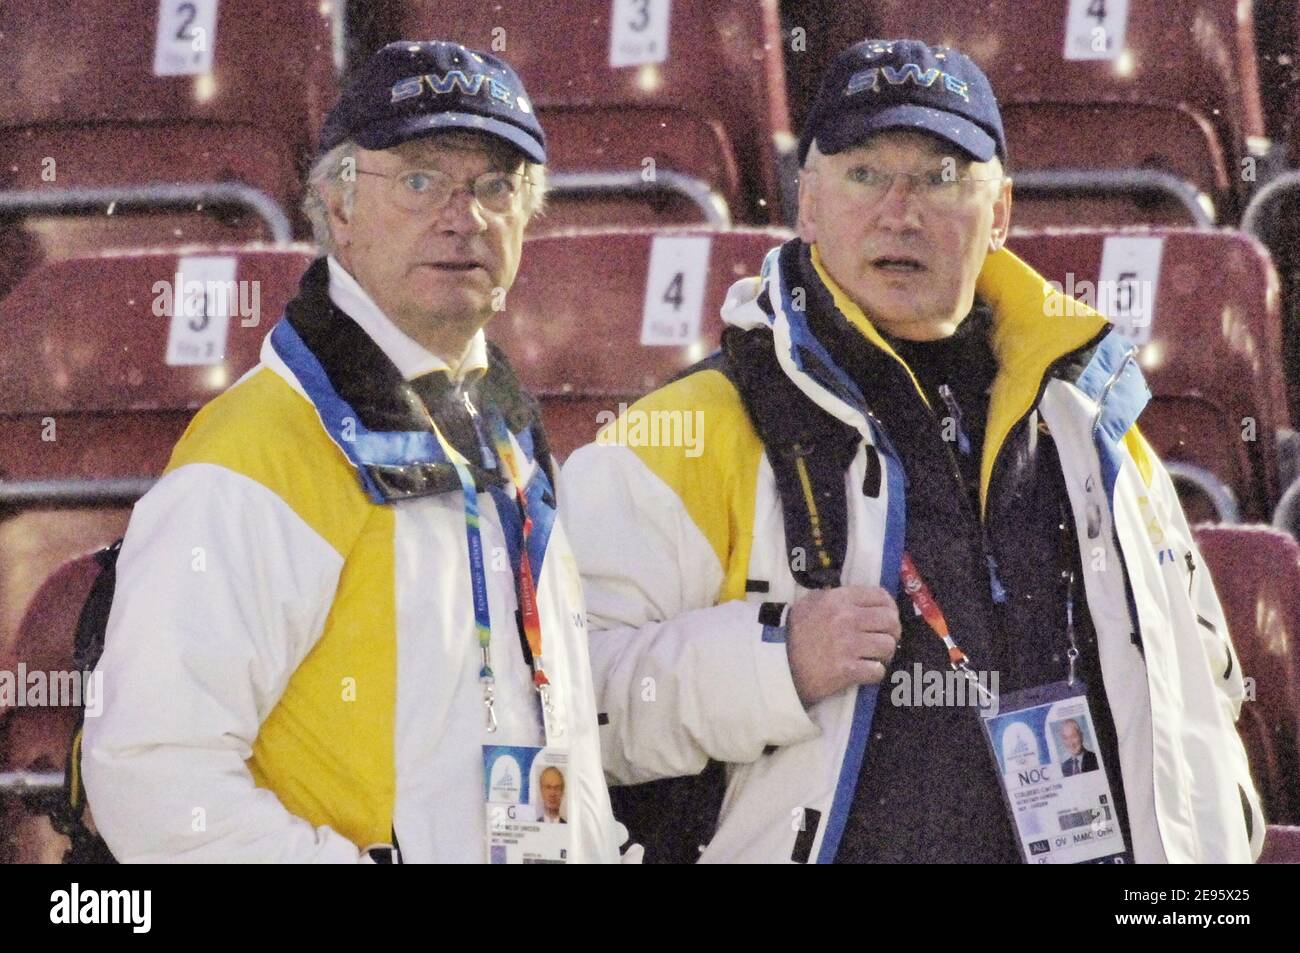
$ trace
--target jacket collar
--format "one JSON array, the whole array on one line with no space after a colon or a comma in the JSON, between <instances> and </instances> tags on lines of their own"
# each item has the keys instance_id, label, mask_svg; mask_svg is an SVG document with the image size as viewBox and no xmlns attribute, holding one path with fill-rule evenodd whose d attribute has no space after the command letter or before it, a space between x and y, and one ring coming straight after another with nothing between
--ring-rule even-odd
<instances>
[{"instance_id":1,"label":"jacket collar","mask_svg":"<svg viewBox=\"0 0 1300 953\"><path fill-rule=\"evenodd\" d=\"M433 433L417 386L405 380L391 360L361 327L330 300L328 265L323 257L312 264L302 278L298 295L287 306L285 316L270 333L270 345L316 408L323 427L356 470L368 495L377 503L459 489L459 479ZM538 419L537 405L522 389L500 350L488 344L488 372L464 389L473 403L487 414L499 413L530 459L534 453L529 432ZM494 485L503 479L497 471L471 461L471 470L479 484Z\"/></svg>"}]
</instances>

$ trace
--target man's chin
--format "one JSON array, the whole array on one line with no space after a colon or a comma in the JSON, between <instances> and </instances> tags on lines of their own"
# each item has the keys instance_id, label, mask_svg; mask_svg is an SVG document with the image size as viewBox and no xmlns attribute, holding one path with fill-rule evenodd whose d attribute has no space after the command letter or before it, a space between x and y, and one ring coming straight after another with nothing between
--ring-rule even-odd
<instances>
[{"instance_id":1,"label":"man's chin","mask_svg":"<svg viewBox=\"0 0 1300 953\"><path fill-rule=\"evenodd\" d=\"M486 321L494 312L492 297L489 293L479 291L475 289L464 289L454 292L444 292L423 296L421 300L422 310L434 320L445 321Z\"/></svg>"}]
</instances>

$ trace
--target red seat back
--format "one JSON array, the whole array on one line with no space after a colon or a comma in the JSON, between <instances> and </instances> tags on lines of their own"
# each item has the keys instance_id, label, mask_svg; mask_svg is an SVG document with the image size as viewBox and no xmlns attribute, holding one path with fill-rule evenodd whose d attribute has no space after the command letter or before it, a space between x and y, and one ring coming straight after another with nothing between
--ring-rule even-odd
<instances>
[{"instance_id":1,"label":"red seat back","mask_svg":"<svg viewBox=\"0 0 1300 953\"><path fill-rule=\"evenodd\" d=\"M6 651L0 651L0 670L22 675L29 685L35 672L47 687L57 684L51 673L74 673L74 638L79 615L101 566L91 553L67 561L46 579L31 600L18 629L15 643ZM77 708L53 704L63 699L46 694L42 704L17 707L0 706L0 772L60 773L64 770L73 728L78 716ZM35 798L24 799L11 792L0 791L0 862L59 862L69 842L54 831ZM83 694L82 705L89 700Z\"/></svg>"},{"instance_id":2,"label":"red seat back","mask_svg":"<svg viewBox=\"0 0 1300 953\"><path fill-rule=\"evenodd\" d=\"M1098 287L1107 240L1122 242L1131 238L1159 240L1159 277L1154 289L1154 319L1138 360L1153 392L1153 400L1138 422L1161 458L1195 464L1215 474L1234 491L1245 519L1267 520L1279 497L1276 429L1290 425L1280 356L1281 334L1277 278L1266 252L1257 242L1239 233L1167 229L1117 232L1087 230L1013 231L1008 246L1048 279L1060 283L1068 295L1086 298ZM1105 294L1088 302L1106 313L1113 298ZM1214 262L1213 272L1205 270L1205 262Z\"/></svg>"},{"instance_id":3,"label":"red seat back","mask_svg":"<svg viewBox=\"0 0 1300 953\"><path fill-rule=\"evenodd\" d=\"M614 22L614 4L557 4L544 0L520 0L507 4L483 4L454 0L411 0L395 6L383 39L433 38L452 40L502 56L518 71L531 95L547 135L552 171L631 171L641 175L652 159L654 171L672 171L700 179L722 195L737 222L780 222L776 148L790 141L776 0L650 0L645 4L626 4L621 25ZM701 221L699 210L680 200L569 200L560 196L537 227L548 230L577 225L658 225ZM612 48L651 34L660 9L667 10L666 49L659 50L660 62L613 67ZM642 35L632 28L647 23Z\"/></svg>"},{"instance_id":4,"label":"red seat back","mask_svg":"<svg viewBox=\"0 0 1300 953\"><path fill-rule=\"evenodd\" d=\"M75 4L5 4L0 7L0 30L6 53L0 60L0 86L9 91L0 104L0 188L35 190L230 181L248 184L268 194L291 216L300 196L300 181L324 115L336 96L331 5L311 0L221 0L210 4L151 0L88 0ZM148 215L94 212L71 217L32 214L25 221L21 236L7 236L6 243L26 245L33 260L95 253L104 248L227 242L269 237L267 227L249 213L211 214L175 211ZM163 76L183 59L193 74ZM206 27L203 10L216 9L215 23Z\"/></svg>"},{"instance_id":5,"label":"red seat back","mask_svg":"<svg viewBox=\"0 0 1300 953\"><path fill-rule=\"evenodd\" d=\"M1300 823L1300 547L1291 536L1265 527L1200 527L1195 536L1218 593L1248 686L1248 696L1239 726L1249 751L1271 750L1277 762L1271 773L1264 764L1252 762L1259 791L1265 800L1265 816L1280 823Z\"/></svg>"},{"instance_id":6,"label":"red seat back","mask_svg":"<svg viewBox=\"0 0 1300 953\"><path fill-rule=\"evenodd\" d=\"M126 253L48 263L29 273L0 304L0 327L7 344L0 352L0 490L16 482L157 477L193 413L257 362L261 340L281 314L313 252L298 245L292 249L207 248L176 252ZM128 503L89 505L50 501L0 508L0 651L12 643L14 629L34 592L53 569L75 554L110 542L124 533ZM224 339L224 354L202 355L205 343L221 337L187 333L192 327L219 329L219 317L181 317L176 323L163 312L170 309L178 266L185 282L223 271L238 283ZM187 351L202 364L168 364L170 346L173 361ZM196 271L195 259L209 260L208 272ZM241 288L248 314L238 314Z\"/></svg>"},{"instance_id":7,"label":"red seat back","mask_svg":"<svg viewBox=\"0 0 1300 953\"><path fill-rule=\"evenodd\" d=\"M537 237L526 242L520 273L506 299L504 312L489 325L488 335L501 345L527 387L542 400L552 447L560 457L593 439L606 413L618 414L621 403L630 403L718 348L722 324L719 312L729 286L739 278L758 273L765 253L789 237L789 233L769 228L714 232L697 228L667 231L625 230ZM687 258L668 268L676 240L696 241L687 247Z\"/></svg>"},{"instance_id":8,"label":"red seat back","mask_svg":"<svg viewBox=\"0 0 1300 953\"><path fill-rule=\"evenodd\" d=\"M1267 828L1263 851L1258 861L1261 864L1300 864L1300 826L1271 825Z\"/></svg>"}]
</instances>

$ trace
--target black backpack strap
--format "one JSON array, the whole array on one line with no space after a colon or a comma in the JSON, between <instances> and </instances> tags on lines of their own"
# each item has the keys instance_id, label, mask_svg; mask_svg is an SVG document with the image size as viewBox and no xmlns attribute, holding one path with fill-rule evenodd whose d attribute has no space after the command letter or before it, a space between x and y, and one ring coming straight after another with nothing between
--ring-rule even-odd
<instances>
[{"instance_id":1,"label":"black backpack strap","mask_svg":"<svg viewBox=\"0 0 1300 953\"><path fill-rule=\"evenodd\" d=\"M615 817L627 827L631 841L644 847L643 864L690 864L698 861L701 852L715 834L726 789L725 765L717 761L710 761L699 775L668 778L635 785L610 787L610 797Z\"/></svg>"},{"instance_id":2,"label":"black backpack strap","mask_svg":"<svg viewBox=\"0 0 1300 953\"><path fill-rule=\"evenodd\" d=\"M72 844L64 857L64 862L74 864L110 864L116 862L102 838L85 824L86 794L81 773L81 752L84 722L84 707L79 712L69 745L64 774L64 786L59 796L53 798L48 811L52 826L58 832L70 838ZM74 666L78 672L91 672L98 663L104 647L105 633L116 585L116 564L121 546L120 539L94 555L100 569L80 613L74 637Z\"/></svg>"}]
</instances>

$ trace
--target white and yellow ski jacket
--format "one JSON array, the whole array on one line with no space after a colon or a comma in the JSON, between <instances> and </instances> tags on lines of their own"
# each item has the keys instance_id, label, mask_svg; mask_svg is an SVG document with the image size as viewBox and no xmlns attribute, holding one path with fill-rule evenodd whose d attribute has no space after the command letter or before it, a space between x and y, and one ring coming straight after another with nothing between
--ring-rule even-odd
<instances>
[{"instance_id":1,"label":"white and yellow ski jacket","mask_svg":"<svg viewBox=\"0 0 1300 953\"><path fill-rule=\"evenodd\" d=\"M793 602L801 594L790 569L781 506L770 465L735 385L720 370L703 367L646 396L594 443L571 454L561 477L563 512L582 574L588 605L605 768L612 783L627 784L701 772L711 758L727 765L727 788L716 834L700 854L704 862L790 862L803 818L817 817L809 859L827 863L835 858L870 733L878 686L845 691L805 710L794 691L783 641L770 639L757 611L762 602ZM1055 438L1073 511L1105 687L1116 730L1137 862L1250 862L1262 849L1265 826L1235 723L1243 698L1243 681L1219 603L1165 469L1133 424L1150 396L1127 343L1116 332L1104 337L1078 379L1045 378L1054 362L1100 336L1107 322L1082 305L1043 311L1051 286L1005 249L988 256L976 292L994 311L992 342L1000 367L992 392L980 477L983 501L1000 450L1015 424L1035 409ZM859 431L862 441L846 476L848 542L841 582L896 590L903 539L903 468L867 410L816 368L814 341L774 249L760 276L735 283L724 308L725 322L737 328L770 328L781 369L817 406ZM702 432L689 448L634 436L655 433L654 416L671 421L696 413ZM842 314L877 347L893 351L821 265L814 249L818 272ZM862 493L869 453L885 465L881 493ZM767 580L767 592L746 593L748 579Z\"/></svg>"},{"instance_id":2,"label":"white and yellow ski jacket","mask_svg":"<svg viewBox=\"0 0 1300 953\"><path fill-rule=\"evenodd\" d=\"M85 723L82 768L95 823L119 861L357 862L368 845L399 843L403 862L486 862L483 744L543 745L539 703L519 641L510 553L519 514L499 510L494 494L479 494L492 626L499 731L487 733L466 541L466 521L459 484L427 461L437 448L430 431L367 428L364 408L350 406L335 387L342 374L362 385L383 357L360 329L338 311L321 338L338 345L330 357L313 352L286 317L264 341L260 364L198 413L174 452L163 478L136 505L117 565L117 587L102 658L105 710ZM561 525L535 527L531 546L547 665L569 762L565 806L574 862L616 862L622 837L611 812L602 769L579 578ZM546 473L533 457L529 430L514 433L530 497L555 510ZM325 307L323 259L303 279L308 318Z\"/></svg>"}]
</instances>

